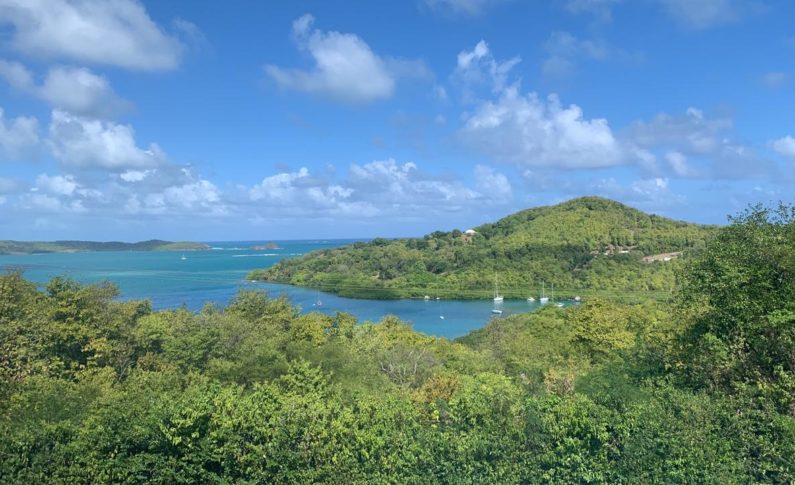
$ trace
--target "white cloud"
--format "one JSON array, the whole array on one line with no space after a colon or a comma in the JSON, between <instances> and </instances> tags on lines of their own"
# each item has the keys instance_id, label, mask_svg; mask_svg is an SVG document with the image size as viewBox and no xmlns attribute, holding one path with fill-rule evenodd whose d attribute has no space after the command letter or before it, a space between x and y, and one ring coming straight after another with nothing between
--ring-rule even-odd
<instances>
[{"instance_id":1,"label":"white cloud","mask_svg":"<svg viewBox=\"0 0 795 485\"><path fill-rule=\"evenodd\" d=\"M772 162L763 158L752 148L736 140L732 135L734 124L732 119L727 117L708 118L701 110L691 107L682 115L659 114L648 122L638 121L632 124L623 134L622 141L648 151L664 151L668 153L677 152L673 160L666 155L666 160L677 176L688 177L739 178L758 178L771 175L776 169ZM685 160L681 156L688 159L687 168L677 161ZM701 168L695 167L696 162L700 164Z\"/></svg>"},{"instance_id":2,"label":"white cloud","mask_svg":"<svg viewBox=\"0 0 795 485\"><path fill-rule=\"evenodd\" d=\"M86 207L83 205L83 201L79 199L64 199L51 195L36 193L31 193L23 195L21 202L23 208L34 211L38 213L42 212L59 214L70 213L83 213L87 211Z\"/></svg>"},{"instance_id":3,"label":"white cloud","mask_svg":"<svg viewBox=\"0 0 795 485\"><path fill-rule=\"evenodd\" d=\"M253 205L246 211L264 217L325 217L329 216L350 217L415 217L432 213L445 213L454 212L467 207L506 203L512 196L511 186L505 176L485 166L476 168L478 190L467 187L460 180L431 176L421 172L413 162L399 163L392 158L361 164L351 164L346 177L338 181L312 174L306 167L292 172L283 172L266 177L258 184L245 190L246 197Z\"/></svg>"},{"instance_id":4,"label":"white cloud","mask_svg":"<svg viewBox=\"0 0 795 485\"><path fill-rule=\"evenodd\" d=\"M75 192L80 186L74 179L73 175L67 175L63 176L59 175L54 176L50 176L46 174L40 174L36 179L36 188L55 195L69 196L75 193Z\"/></svg>"},{"instance_id":5,"label":"white cloud","mask_svg":"<svg viewBox=\"0 0 795 485\"><path fill-rule=\"evenodd\" d=\"M682 177L691 177L696 175L698 173L688 164L687 157L683 154L676 151L672 151L665 154L665 158L671 168L676 175Z\"/></svg>"},{"instance_id":6,"label":"white cloud","mask_svg":"<svg viewBox=\"0 0 795 485\"><path fill-rule=\"evenodd\" d=\"M42 84L37 86L32 72L20 63L0 60L0 75L14 88L45 100L53 106L76 114L105 117L117 114L129 108L129 103L123 100L116 95L105 77L93 73L89 69L59 66L50 68Z\"/></svg>"},{"instance_id":7,"label":"white cloud","mask_svg":"<svg viewBox=\"0 0 795 485\"><path fill-rule=\"evenodd\" d=\"M486 41L480 40L471 51L461 51L457 57L457 63L453 78L461 84L465 91L465 97L471 97L471 90L483 84L488 84L493 92L502 91L506 85L508 75L513 67L517 65L521 60L518 56L504 61L495 60Z\"/></svg>"},{"instance_id":8,"label":"white cloud","mask_svg":"<svg viewBox=\"0 0 795 485\"><path fill-rule=\"evenodd\" d=\"M11 159L18 159L23 157L32 152L35 148L39 146L40 141L38 133L38 122L36 118L22 116L15 118L6 120L4 116L4 111L0 107L0 154L2 158Z\"/></svg>"},{"instance_id":9,"label":"white cloud","mask_svg":"<svg viewBox=\"0 0 795 485\"><path fill-rule=\"evenodd\" d=\"M507 177L503 174L498 172L491 167L483 165L476 165L474 173L477 190L491 198L502 201L507 201L513 198L513 194L512 187Z\"/></svg>"},{"instance_id":10,"label":"white cloud","mask_svg":"<svg viewBox=\"0 0 795 485\"><path fill-rule=\"evenodd\" d=\"M136 143L132 126L76 116L60 110L53 110L49 131L49 141L54 155L62 164L83 168L103 168L115 170L149 168L165 162L165 155L156 144L151 144L148 149L139 148Z\"/></svg>"},{"instance_id":11,"label":"white cloud","mask_svg":"<svg viewBox=\"0 0 795 485\"><path fill-rule=\"evenodd\" d=\"M795 159L795 138L791 136L786 136L771 142L771 147L779 154L783 156Z\"/></svg>"},{"instance_id":12,"label":"white cloud","mask_svg":"<svg viewBox=\"0 0 795 485\"><path fill-rule=\"evenodd\" d=\"M27 90L34 85L33 75L31 71L21 63L13 61L0 60L0 76L14 88L20 90Z\"/></svg>"},{"instance_id":13,"label":"white cloud","mask_svg":"<svg viewBox=\"0 0 795 485\"><path fill-rule=\"evenodd\" d=\"M1 0L0 5L0 23L12 26L7 43L18 51L30 55L45 58L64 58L83 62L112 65L132 69L151 70L174 69L179 64L184 48L177 38L164 32L148 15L144 7L137 0L79 0Z\"/></svg>"},{"instance_id":14,"label":"white cloud","mask_svg":"<svg viewBox=\"0 0 795 485\"><path fill-rule=\"evenodd\" d=\"M366 103L388 98L393 95L398 77L427 77L429 72L425 64L419 61L410 61L378 57L364 40L354 34L331 31L326 32L313 28L314 17L308 14L296 20L293 24L293 37L300 50L307 52L312 58L315 64L313 69L307 70L283 68L275 65L266 65L264 69L267 75L277 83L280 87L322 96L346 103Z\"/></svg>"},{"instance_id":15,"label":"white cloud","mask_svg":"<svg viewBox=\"0 0 795 485\"><path fill-rule=\"evenodd\" d=\"M475 15L479 14L487 8L502 2L505 0L424 0L425 4L432 8L436 9L447 10L459 14Z\"/></svg>"},{"instance_id":16,"label":"white cloud","mask_svg":"<svg viewBox=\"0 0 795 485\"><path fill-rule=\"evenodd\" d=\"M597 180L592 183L588 189L600 195L645 207L656 209L678 205L685 203L686 198L680 194L674 193L670 187L669 179L658 177L637 179L627 183L623 183L611 177Z\"/></svg>"},{"instance_id":17,"label":"white cloud","mask_svg":"<svg viewBox=\"0 0 795 485\"><path fill-rule=\"evenodd\" d=\"M142 181L154 171L152 170L128 170L118 175L123 181L133 183Z\"/></svg>"},{"instance_id":18,"label":"white cloud","mask_svg":"<svg viewBox=\"0 0 795 485\"><path fill-rule=\"evenodd\" d=\"M130 104L116 96L105 77L97 75L85 68L56 67L49 70L42 86L38 88L39 95L54 106L76 114L99 116L111 116L125 110Z\"/></svg>"},{"instance_id":19,"label":"white cloud","mask_svg":"<svg viewBox=\"0 0 795 485\"><path fill-rule=\"evenodd\" d=\"M515 85L504 90L496 101L483 102L472 114L464 116L464 125L460 132L461 137L464 142L499 161L508 162L527 167L591 168L612 166L625 162L622 150L605 119L585 119L580 107L573 105L564 108L555 94L542 101L534 92L522 96Z\"/></svg>"}]
</instances>

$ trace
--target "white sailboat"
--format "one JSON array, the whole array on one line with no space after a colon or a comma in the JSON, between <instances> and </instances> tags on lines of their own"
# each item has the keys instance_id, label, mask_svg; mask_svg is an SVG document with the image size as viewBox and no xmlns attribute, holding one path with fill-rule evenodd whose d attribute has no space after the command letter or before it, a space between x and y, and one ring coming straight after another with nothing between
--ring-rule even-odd
<instances>
[{"instance_id":1,"label":"white sailboat","mask_svg":"<svg viewBox=\"0 0 795 485\"><path fill-rule=\"evenodd\" d=\"M504 297L503 296L499 294L498 285L498 281L497 276L495 273L495 277L494 296L493 301L496 303L502 303L504 299Z\"/></svg>"},{"instance_id":2,"label":"white sailboat","mask_svg":"<svg viewBox=\"0 0 795 485\"><path fill-rule=\"evenodd\" d=\"M181 260L185 261L183 260L187 260L186 256L183 254L182 253Z\"/></svg>"},{"instance_id":3,"label":"white sailboat","mask_svg":"<svg viewBox=\"0 0 795 485\"><path fill-rule=\"evenodd\" d=\"M540 296L539 301L541 304L545 304L549 302L549 297L546 297L545 292L545 285L546 284L542 283L542 287L541 298Z\"/></svg>"}]
</instances>

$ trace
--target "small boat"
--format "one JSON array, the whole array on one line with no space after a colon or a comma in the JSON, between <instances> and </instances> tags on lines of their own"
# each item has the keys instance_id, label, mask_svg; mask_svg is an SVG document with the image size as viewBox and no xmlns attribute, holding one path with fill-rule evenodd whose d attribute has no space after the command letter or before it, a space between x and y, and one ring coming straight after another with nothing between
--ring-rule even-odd
<instances>
[{"instance_id":1,"label":"small boat","mask_svg":"<svg viewBox=\"0 0 795 485\"><path fill-rule=\"evenodd\" d=\"M429 295L425 295L424 297L424 301L425 300L427 301L431 299Z\"/></svg>"},{"instance_id":2,"label":"small boat","mask_svg":"<svg viewBox=\"0 0 795 485\"><path fill-rule=\"evenodd\" d=\"M545 304L549 302L549 297L546 297L545 294L545 287L544 283L542 283L542 287L541 298L540 296L539 301L541 304Z\"/></svg>"},{"instance_id":3,"label":"small boat","mask_svg":"<svg viewBox=\"0 0 795 485\"><path fill-rule=\"evenodd\" d=\"M441 314L439 318L443 320L446 318L442 315Z\"/></svg>"},{"instance_id":4,"label":"small boat","mask_svg":"<svg viewBox=\"0 0 795 485\"><path fill-rule=\"evenodd\" d=\"M317 306L322 306L323 304L321 300L317 300L316 305Z\"/></svg>"},{"instance_id":5,"label":"small boat","mask_svg":"<svg viewBox=\"0 0 795 485\"><path fill-rule=\"evenodd\" d=\"M535 302L536 300L535 298L531 296L532 297L528 297L527 300L529 302Z\"/></svg>"},{"instance_id":6,"label":"small boat","mask_svg":"<svg viewBox=\"0 0 795 485\"><path fill-rule=\"evenodd\" d=\"M503 310L497 309L492 309L491 312L492 314L501 315L503 312Z\"/></svg>"},{"instance_id":7,"label":"small boat","mask_svg":"<svg viewBox=\"0 0 795 485\"><path fill-rule=\"evenodd\" d=\"M435 297L435 300L440 300L440 297L436 296L438 297Z\"/></svg>"},{"instance_id":8,"label":"small boat","mask_svg":"<svg viewBox=\"0 0 795 485\"><path fill-rule=\"evenodd\" d=\"M494 296L493 301L496 303L502 303L504 299L504 297L503 296L499 294L498 285L498 281L497 276L495 273L495 277Z\"/></svg>"},{"instance_id":9,"label":"small boat","mask_svg":"<svg viewBox=\"0 0 795 485\"><path fill-rule=\"evenodd\" d=\"M556 306L559 308L563 308L564 306L564 304L559 302L560 303L556 303Z\"/></svg>"},{"instance_id":10,"label":"small boat","mask_svg":"<svg viewBox=\"0 0 795 485\"><path fill-rule=\"evenodd\" d=\"M579 302L581 301L581 297L579 296L575 296L574 299L575 302Z\"/></svg>"},{"instance_id":11,"label":"small boat","mask_svg":"<svg viewBox=\"0 0 795 485\"><path fill-rule=\"evenodd\" d=\"M183 254L182 253L181 260L185 261L183 260L187 260L186 256Z\"/></svg>"}]
</instances>

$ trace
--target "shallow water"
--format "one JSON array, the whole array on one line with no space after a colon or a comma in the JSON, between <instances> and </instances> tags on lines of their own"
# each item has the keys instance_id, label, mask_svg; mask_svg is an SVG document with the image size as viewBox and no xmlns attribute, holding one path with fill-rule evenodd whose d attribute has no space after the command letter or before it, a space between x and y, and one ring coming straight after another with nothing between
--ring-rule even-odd
<instances>
[{"instance_id":1,"label":"shallow water","mask_svg":"<svg viewBox=\"0 0 795 485\"><path fill-rule=\"evenodd\" d=\"M449 300L367 300L344 298L315 290L276 284L246 281L245 276L250 270L270 266L283 258L296 257L313 250L334 247L353 242L349 240L325 241L277 241L281 249L255 250L248 249L262 241L211 242L212 250L184 252L93 252L0 256L0 268L23 268L26 278L41 284L58 275L67 276L84 283L108 280L118 285L125 299L150 299L156 309L172 308L184 305L193 310L199 310L207 301L224 305L241 289L262 289L272 296L285 295L305 312L317 311L330 314L340 311L351 313L361 320L379 321L384 315L393 314L413 325L415 329L427 334L455 338L483 326L493 317L492 308L503 310L501 317L534 310L540 305L536 302L506 300L497 306L490 300L463 301Z\"/></svg>"}]
</instances>

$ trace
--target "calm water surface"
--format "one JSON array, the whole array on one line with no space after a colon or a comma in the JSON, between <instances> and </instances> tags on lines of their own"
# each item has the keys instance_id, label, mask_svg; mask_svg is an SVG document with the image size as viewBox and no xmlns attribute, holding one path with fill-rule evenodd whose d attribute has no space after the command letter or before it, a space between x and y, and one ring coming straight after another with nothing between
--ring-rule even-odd
<instances>
[{"instance_id":1,"label":"calm water surface","mask_svg":"<svg viewBox=\"0 0 795 485\"><path fill-rule=\"evenodd\" d=\"M305 312L317 311L329 314L342 311L355 315L362 321L379 321L384 315L393 314L411 323L416 330L432 335L454 338L481 327L493 317L491 310L496 307L491 300L473 301L431 300L365 300L345 298L314 290L276 284L246 281L245 276L252 269L268 267L282 259L299 256L317 249L337 247L354 241L348 240L324 241L278 241L279 250L251 250L252 246L263 243L257 241L209 243L214 249L205 251L194 251L182 253L176 252L93 252L0 256L0 268L21 267L25 272L26 278L41 284L55 276L62 275L86 283L108 280L118 285L124 298L137 299L150 299L156 309L184 306L197 311L208 301L224 305L241 289L263 289L271 296L285 295ZM502 317L515 313L522 313L538 308L538 303L507 300L496 308L503 310Z\"/></svg>"}]
</instances>

